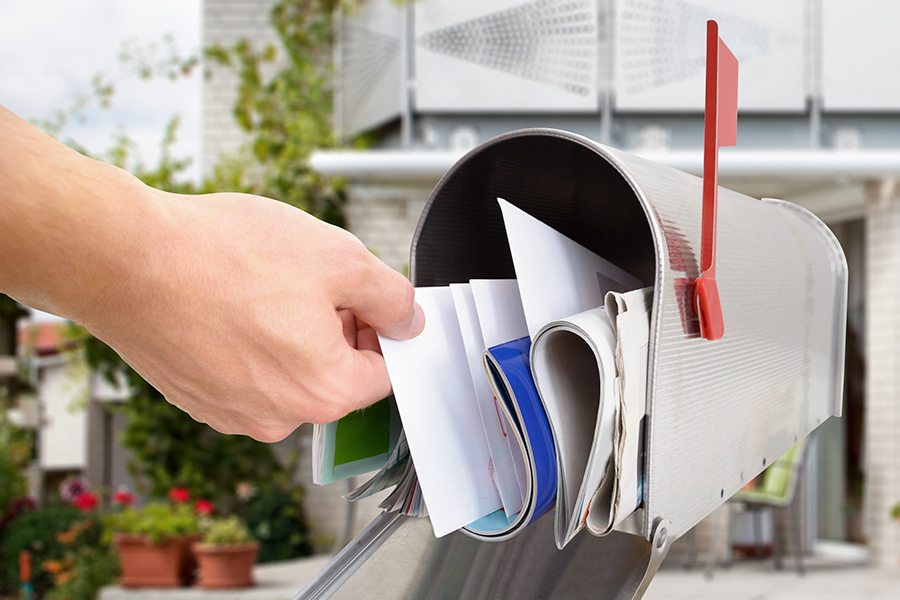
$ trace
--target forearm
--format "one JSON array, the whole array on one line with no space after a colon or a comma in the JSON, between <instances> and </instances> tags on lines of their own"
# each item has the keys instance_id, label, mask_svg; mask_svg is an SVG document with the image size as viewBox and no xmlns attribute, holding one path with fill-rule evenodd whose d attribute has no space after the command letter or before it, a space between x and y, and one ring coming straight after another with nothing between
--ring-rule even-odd
<instances>
[{"instance_id":1,"label":"forearm","mask_svg":"<svg viewBox=\"0 0 900 600\"><path fill-rule=\"evenodd\" d=\"M28 305L84 322L97 310L105 307L117 295L110 292L125 289L129 284L130 272L143 263L147 237L152 234L152 224L163 214L156 192L119 168L82 156L0 107L0 290Z\"/></svg>"}]
</instances>

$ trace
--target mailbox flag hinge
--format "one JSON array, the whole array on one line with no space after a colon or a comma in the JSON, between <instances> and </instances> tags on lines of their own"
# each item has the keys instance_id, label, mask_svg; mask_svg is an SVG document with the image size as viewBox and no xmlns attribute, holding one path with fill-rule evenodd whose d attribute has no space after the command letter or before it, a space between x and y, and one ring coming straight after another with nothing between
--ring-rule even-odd
<instances>
[{"instance_id":1,"label":"mailbox flag hinge","mask_svg":"<svg viewBox=\"0 0 900 600\"><path fill-rule=\"evenodd\" d=\"M716 281L716 231L718 184L718 150L720 146L732 146L736 144L737 124L737 95L738 61L718 34L718 23L710 19L707 24L706 87L704 131L703 182L700 277L696 281L695 302L699 318L701 335L708 340L720 339L724 334L724 319Z\"/></svg>"}]
</instances>

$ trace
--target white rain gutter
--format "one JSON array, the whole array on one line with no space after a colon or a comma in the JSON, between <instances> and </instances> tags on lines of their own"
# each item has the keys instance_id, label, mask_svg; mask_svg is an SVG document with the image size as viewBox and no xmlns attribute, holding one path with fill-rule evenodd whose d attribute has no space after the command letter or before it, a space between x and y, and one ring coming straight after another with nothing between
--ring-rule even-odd
<instances>
[{"instance_id":1,"label":"white rain gutter","mask_svg":"<svg viewBox=\"0 0 900 600\"><path fill-rule=\"evenodd\" d=\"M830 178L853 177L876 178L900 174L900 150L750 150L732 151L722 149L719 159L719 177L749 177ZM312 168L325 175L343 177L353 180L382 181L437 180L465 153L461 151L400 150L376 150L360 151L324 150L313 153L310 160ZM656 162L699 175L702 169L702 154L698 151L658 151L646 152L636 151L635 154Z\"/></svg>"},{"instance_id":2,"label":"white rain gutter","mask_svg":"<svg viewBox=\"0 0 900 600\"><path fill-rule=\"evenodd\" d=\"M313 152L310 158L310 164L313 169L326 176L344 177L353 180L401 181L406 180L437 180L465 153L460 151L404 150L321 150Z\"/></svg>"}]
</instances>

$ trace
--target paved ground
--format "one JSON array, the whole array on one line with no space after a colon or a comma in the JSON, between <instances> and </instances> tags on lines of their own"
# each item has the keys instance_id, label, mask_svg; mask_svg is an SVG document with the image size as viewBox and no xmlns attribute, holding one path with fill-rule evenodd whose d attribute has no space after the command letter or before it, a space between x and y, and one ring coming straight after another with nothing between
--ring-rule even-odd
<instances>
[{"instance_id":1,"label":"paved ground","mask_svg":"<svg viewBox=\"0 0 900 600\"><path fill-rule=\"evenodd\" d=\"M715 568L710 579L704 576L703 567L688 572L678 563L667 565L656 577L645 596L645 600L885 600L900 600L900 569L878 569L868 566L868 553L863 547L831 542L818 542L814 553L803 560L808 570L804 576L797 575L792 558L785 557L785 570L775 570L772 560L736 562L731 568Z\"/></svg>"},{"instance_id":2,"label":"paved ground","mask_svg":"<svg viewBox=\"0 0 900 600\"><path fill-rule=\"evenodd\" d=\"M100 600L285 600L290 600L305 583L310 580L327 564L329 557L325 556L278 563L272 563L256 567L254 574L257 583L255 587L244 590L216 591L206 591L195 588L126 590L117 586L111 586L104 589L99 596Z\"/></svg>"},{"instance_id":3,"label":"paved ground","mask_svg":"<svg viewBox=\"0 0 900 600\"><path fill-rule=\"evenodd\" d=\"M671 569L661 571L654 580L645 596L646 600L900 600L900 570L889 571L863 567L823 568L811 568L804 577L791 570L775 571L770 562L755 564L740 564L728 570L718 569L711 580L707 580L702 573Z\"/></svg>"},{"instance_id":4,"label":"paved ground","mask_svg":"<svg viewBox=\"0 0 900 600\"><path fill-rule=\"evenodd\" d=\"M775 571L770 561L752 562L741 562L728 569L716 569L711 580L706 578L700 568L690 572L678 567L665 568L656 576L644 600L900 600L900 568L889 570L813 558L808 560L808 573L802 577L792 570ZM327 563L328 557L315 558L264 565L256 569L257 587L247 590L237 591L206 592L196 589L127 591L117 587L106 588L99 597L103 600L288 600Z\"/></svg>"}]
</instances>

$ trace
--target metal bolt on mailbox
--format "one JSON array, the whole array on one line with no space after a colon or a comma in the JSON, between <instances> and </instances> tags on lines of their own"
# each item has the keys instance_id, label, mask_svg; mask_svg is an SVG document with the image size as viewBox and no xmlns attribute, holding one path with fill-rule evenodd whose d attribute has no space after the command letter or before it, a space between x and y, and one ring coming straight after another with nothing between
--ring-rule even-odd
<instances>
[{"instance_id":1,"label":"metal bolt on mailbox","mask_svg":"<svg viewBox=\"0 0 900 600\"><path fill-rule=\"evenodd\" d=\"M411 246L411 275L416 286L434 286L477 279L508 278L515 276L496 198L502 197L654 287L643 440L643 502L631 529L596 538L583 532L561 551L554 544L552 518L543 518L509 541L486 544L457 533L435 540L427 521L385 513L347 546L299 598L531 598L640 598L674 541L697 524L803 436L841 410L847 294L847 262L833 233L813 213L783 200L755 199L717 185L717 147L736 143L737 61L719 37L715 22L708 23L707 105L703 180L564 131L533 128L501 135L468 152L438 183L425 207Z\"/></svg>"}]
</instances>

